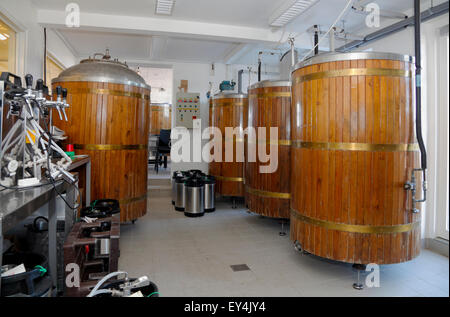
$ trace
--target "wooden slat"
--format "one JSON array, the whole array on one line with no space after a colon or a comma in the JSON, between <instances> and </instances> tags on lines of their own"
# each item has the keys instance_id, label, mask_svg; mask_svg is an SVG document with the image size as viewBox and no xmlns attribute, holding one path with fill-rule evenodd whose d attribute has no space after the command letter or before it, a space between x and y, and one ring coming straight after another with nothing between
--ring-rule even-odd
<instances>
[{"instance_id":1,"label":"wooden slat","mask_svg":"<svg viewBox=\"0 0 450 317\"><path fill-rule=\"evenodd\" d=\"M268 144L266 147L266 154L278 150L278 169L273 173L260 173L260 167L268 165L260 161L256 150L256 162L249 162L247 155L246 158L245 166L246 176L246 203L250 211L269 217L276 218L289 218L290 199L282 199L275 197L262 196L254 193L250 190L254 189L270 193L290 193L290 176L291 172L290 157L290 145L278 145ZM248 113L253 114L249 119L248 126L255 128L256 132L261 127L266 127L266 140L271 140L274 138L269 135L270 127L278 127L278 140L290 140L291 134L290 123L291 119L290 115L291 111L291 97L277 96L278 93L290 93L290 87L267 87L265 88L256 88L249 91L249 100Z\"/></svg>"},{"instance_id":2,"label":"wooden slat","mask_svg":"<svg viewBox=\"0 0 450 317\"><path fill-rule=\"evenodd\" d=\"M292 92L292 139L304 142L352 142L374 144L414 144L413 80L407 77L385 76L349 76L317 79L297 83L296 78L314 73L353 68L379 68L412 71L411 63L383 60L356 60L332 62L308 66L294 72ZM334 151L292 147L291 152L291 165L293 177L291 181L291 207L305 216L337 223L371 226L403 225L420 220L419 215L411 215L411 201L403 187L417 163L418 152L394 152ZM352 233L334 230L302 222L291 215L291 239L299 241L305 250L323 257L351 263L397 263L411 260L419 254L420 227L408 232L385 234ZM299 110L301 118L297 117Z\"/></svg>"},{"instance_id":3,"label":"wooden slat","mask_svg":"<svg viewBox=\"0 0 450 317\"><path fill-rule=\"evenodd\" d=\"M98 89L105 89L150 95L150 91L146 89L116 84L85 82L63 82L52 84L55 86L60 85L68 90L68 101L70 105L68 112L69 122L61 121L54 116L54 124L64 130L68 136L67 142L75 144L118 144L122 145L139 144L148 145L149 119L149 100L130 96L99 94L93 93ZM136 219L144 215L148 211L145 197L147 190L147 149L142 150L123 150L103 151L79 150L76 154L87 154L91 156L92 170L91 199L110 198L125 201L137 197L141 200L121 204L121 221L128 221Z\"/></svg>"}]
</instances>

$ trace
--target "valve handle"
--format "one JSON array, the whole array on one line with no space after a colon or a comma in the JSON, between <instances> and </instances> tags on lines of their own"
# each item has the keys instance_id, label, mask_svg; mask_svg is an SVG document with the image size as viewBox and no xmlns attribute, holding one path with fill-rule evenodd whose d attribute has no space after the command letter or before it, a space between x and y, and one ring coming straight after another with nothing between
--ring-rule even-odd
<instances>
[{"instance_id":1,"label":"valve handle","mask_svg":"<svg viewBox=\"0 0 450 317\"><path fill-rule=\"evenodd\" d=\"M29 90L32 87L33 83L33 76L31 74L27 74L25 77L26 85Z\"/></svg>"},{"instance_id":2,"label":"valve handle","mask_svg":"<svg viewBox=\"0 0 450 317\"><path fill-rule=\"evenodd\" d=\"M57 86L56 89L56 93L58 97L60 97L62 93L62 87L61 86Z\"/></svg>"},{"instance_id":3,"label":"valve handle","mask_svg":"<svg viewBox=\"0 0 450 317\"><path fill-rule=\"evenodd\" d=\"M63 88L62 91L62 96L64 100L67 98L68 92L66 88Z\"/></svg>"},{"instance_id":4,"label":"valve handle","mask_svg":"<svg viewBox=\"0 0 450 317\"><path fill-rule=\"evenodd\" d=\"M43 81L42 79L38 79L36 82L36 90L39 91L43 91Z\"/></svg>"}]
</instances>

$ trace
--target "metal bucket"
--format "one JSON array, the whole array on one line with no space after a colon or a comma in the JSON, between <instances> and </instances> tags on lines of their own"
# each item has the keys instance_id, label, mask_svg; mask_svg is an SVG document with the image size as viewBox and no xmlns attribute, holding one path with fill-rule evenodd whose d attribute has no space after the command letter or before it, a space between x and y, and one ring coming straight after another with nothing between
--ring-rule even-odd
<instances>
[{"instance_id":1,"label":"metal bucket","mask_svg":"<svg viewBox=\"0 0 450 317\"><path fill-rule=\"evenodd\" d=\"M204 215L205 211L204 199L205 191L205 183L201 178L193 177L186 181L185 186L186 197L185 198L185 210L184 215L190 217L200 217Z\"/></svg>"},{"instance_id":2,"label":"metal bucket","mask_svg":"<svg viewBox=\"0 0 450 317\"><path fill-rule=\"evenodd\" d=\"M204 179L205 184L204 203L205 212L207 213L214 212L215 210L215 178L212 176L205 176Z\"/></svg>"}]
</instances>

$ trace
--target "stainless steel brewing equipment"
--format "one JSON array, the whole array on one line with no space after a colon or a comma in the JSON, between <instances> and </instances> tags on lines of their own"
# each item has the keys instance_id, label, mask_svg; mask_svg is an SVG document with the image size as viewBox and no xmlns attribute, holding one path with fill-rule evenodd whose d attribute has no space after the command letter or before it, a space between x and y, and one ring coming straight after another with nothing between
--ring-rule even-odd
<instances>
[{"instance_id":1,"label":"stainless steel brewing equipment","mask_svg":"<svg viewBox=\"0 0 450 317\"><path fill-rule=\"evenodd\" d=\"M177 195L176 178L178 176L182 176L182 172L178 171L174 171L173 174L171 181L172 189L172 205L175 205L176 195Z\"/></svg>"},{"instance_id":2,"label":"stainless steel brewing equipment","mask_svg":"<svg viewBox=\"0 0 450 317\"><path fill-rule=\"evenodd\" d=\"M205 212L209 213L215 211L215 184L216 182L214 177L209 175L204 177L205 189L204 198Z\"/></svg>"},{"instance_id":3,"label":"stainless steel brewing equipment","mask_svg":"<svg viewBox=\"0 0 450 317\"><path fill-rule=\"evenodd\" d=\"M185 210L185 198L186 196L184 183L186 179L185 178L184 176L177 176L175 179L175 210L177 211L184 212Z\"/></svg>"},{"instance_id":4,"label":"stainless steel brewing equipment","mask_svg":"<svg viewBox=\"0 0 450 317\"><path fill-rule=\"evenodd\" d=\"M189 217L200 217L204 215L205 211L204 197L205 193L205 185L204 181L200 178L196 177L192 177L185 182L185 210L184 214Z\"/></svg>"}]
</instances>

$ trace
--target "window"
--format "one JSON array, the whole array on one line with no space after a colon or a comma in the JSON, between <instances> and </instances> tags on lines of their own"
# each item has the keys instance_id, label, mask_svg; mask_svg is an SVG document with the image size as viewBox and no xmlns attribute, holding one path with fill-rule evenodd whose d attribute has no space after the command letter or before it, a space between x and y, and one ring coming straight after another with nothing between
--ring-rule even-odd
<instances>
[{"instance_id":1,"label":"window","mask_svg":"<svg viewBox=\"0 0 450 317\"><path fill-rule=\"evenodd\" d=\"M438 69L438 85L437 90L438 94L437 98L438 108L437 133L437 158L437 167L440 172L437 176L436 209L436 235L441 238L449 239L449 151L449 30L448 26L441 28L438 43L437 59L440 66Z\"/></svg>"},{"instance_id":2,"label":"window","mask_svg":"<svg viewBox=\"0 0 450 317\"><path fill-rule=\"evenodd\" d=\"M16 73L16 42L15 44L16 37L16 33L4 22L0 18L0 72L7 72Z\"/></svg>"},{"instance_id":3,"label":"window","mask_svg":"<svg viewBox=\"0 0 450 317\"><path fill-rule=\"evenodd\" d=\"M151 85L151 103L163 103L172 104L173 76L173 69L167 68L163 68L137 67L136 71L143 77L147 84Z\"/></svg>"},{"instance_id":4,"label":"window","mask_svg":"<svg viewBox=\"0 0 450 317\"><path fill-rule=\"evenodd\" d=\"M59 62L58 62L52 57L47 52L46 65L46 85L47 85L49 89L49 93L51 94L51 87L52 87L51 83L52 79L57 78L59 75L64 69Z\"/></svg>"}]
</instances>

